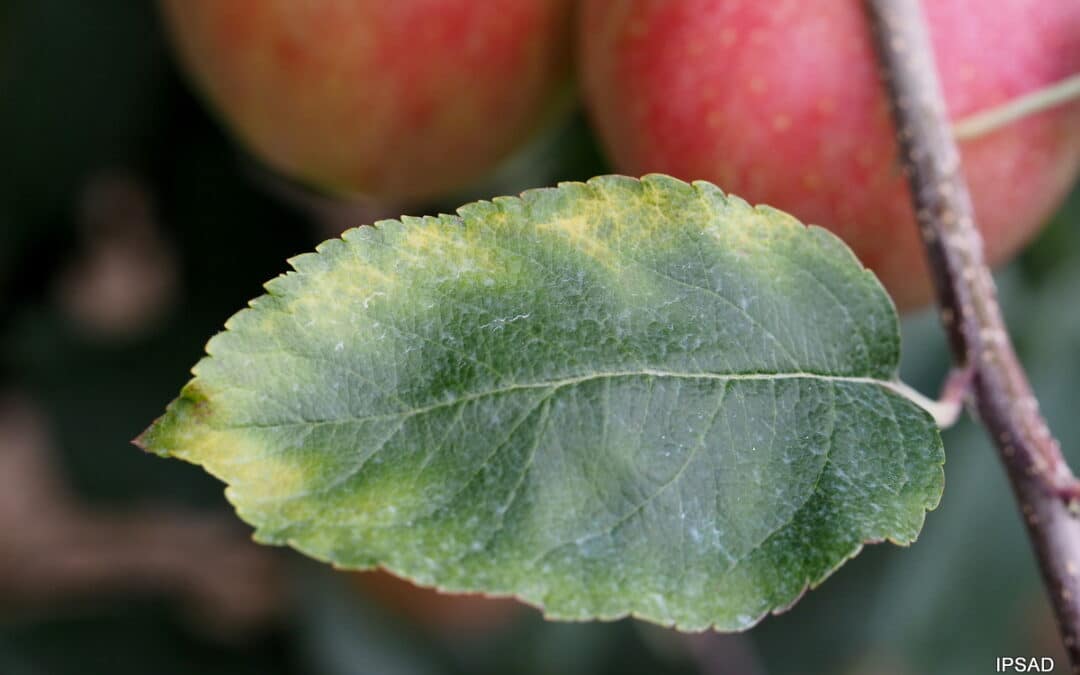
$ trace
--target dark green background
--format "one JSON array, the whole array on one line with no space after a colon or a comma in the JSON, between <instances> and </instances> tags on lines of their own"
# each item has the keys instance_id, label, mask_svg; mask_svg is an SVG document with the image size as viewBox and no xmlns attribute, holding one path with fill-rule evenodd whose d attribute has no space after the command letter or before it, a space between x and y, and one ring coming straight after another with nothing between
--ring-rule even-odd
<instances>
[{"instance_id":1,"label":"dark green background","mask_svg":"<svg viewBox=\"0 0 1080 675\"><path fill-rule=\"evenodd\" d=\"M25 392L47 412L68 482L89 503L129 509L152 500L224 513L221 486L194 467L145 456L128 443L175 395L209 337L270 278L283 271L286 257L312 248L322 235L301 211L266 192L264 171L235 148L190 93L169 59L152 3L135 1L6 0L0 11L0 389ZM287 554L292 611L279 625L243 639L220 642L200 631L167 598L148 596L109 597L54 613L0 611L0 673L378 673L698 673L674 634L630 622L602 625L544 624L531 613L492 634L452 641L410 625L350 589L338 574ZM767 673L987 673L998 655L1058 655L1054 630L1004 477L981 430L966 421L945 435L947 487L941 507L929 515L923 537L910 549L873 545L785 615L770 618L742 638L715 638L706 645L720 655L750 648ZM55 303L53 289L58 277L84 247L75 224L76 198L90 176L118 168L137 176L152 194L158 218L179 259L181 292L155 327L133 338L108 340L84 334ZM1076 194L1038 241L998 277L1009 321L1048 418L1075 463L1080 463L1080 417L1076 413L1080 379L1080 196ZM513 169L465 195L409 209L413 213L444 211L471 199L606 171L579 114ZM905 320L904 378L925 392L935 390L947 367L944 341L931 314ZM719 658L712 673L735 672Z\"/></svg>"}]
</instances>

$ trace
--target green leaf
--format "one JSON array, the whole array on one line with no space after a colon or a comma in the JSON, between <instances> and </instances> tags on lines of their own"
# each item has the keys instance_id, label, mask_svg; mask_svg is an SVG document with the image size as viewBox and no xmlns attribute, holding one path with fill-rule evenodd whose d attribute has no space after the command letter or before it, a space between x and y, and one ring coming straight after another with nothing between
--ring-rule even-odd
<instances>
[{"instance_id":1,"label":"green leaf","mask_svg":"<svg viewBox=\"0 0 1080 675\"><path fill-rule=\"evenodd\" d=\"M931 416L898 392L899 329L895 310L879 283L835 236L766 207L753 208L710 185L651 175L642 180L609 176L467 205L456 216L388 221L353 230L290 262L296 270L270 282L264 295L229 320L180 396L140 440L149 450L198 463L230 485L226 494L262 542L289 546L349 569L381 566L417 582L450 590L515 595L557 619L614 619L628 614L685 629L741 629L797 600L870 541L912 542L943 489L943 449Z\"/></svg>"}]
</instances>

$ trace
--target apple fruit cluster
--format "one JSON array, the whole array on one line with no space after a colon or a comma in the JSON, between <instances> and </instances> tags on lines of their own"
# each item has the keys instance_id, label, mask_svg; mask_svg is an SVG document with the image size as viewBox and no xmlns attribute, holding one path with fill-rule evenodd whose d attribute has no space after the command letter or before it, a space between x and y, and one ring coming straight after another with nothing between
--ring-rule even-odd
<instances>
[{"instance_id":1,"label":"apple fruit cluster","mask_svg":"<svg viewBox=\"0 0 1080 675\"><path fill-rule=\"evenodd\" d=\"M901 308L921 307L931 294L906 186L897 161L892 124L878 77L866 18L860 0L394 0L162 0L163 13L181 60L220 116L252 152L286 175L329 191L399 202L437 196L479 180L552 121L571 98L574 61L589 116L616 170L634 175L660 171L687 180L705 179L754 203L766 203L838 233L882 280ZM1080 4L1074 0L935 0L923 2L950 113L954 120L995 106L1080 72ZM1004 262L1034 235L1074 183L1080 166L1080 105L1070 103L961 143L963 162L990 263Z\"/></svg>"}]
</instances>

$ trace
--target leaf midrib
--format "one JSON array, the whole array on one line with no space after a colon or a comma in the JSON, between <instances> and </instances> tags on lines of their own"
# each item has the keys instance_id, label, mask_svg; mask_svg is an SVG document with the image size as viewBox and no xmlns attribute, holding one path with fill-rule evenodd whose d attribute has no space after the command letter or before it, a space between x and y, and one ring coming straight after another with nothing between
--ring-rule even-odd
<instances>
[{"instance_id":1,"label":"leaf midrib","mask_svg":"<svg viewBox=\"0 0 1080 675\"><path fill-rule=\"evenodd\" d=\"M447 407L521 390L548 389L556 390L596 380L630 377L645 377L725 381L773 381L802 379L829 382L877 386L909 399L908 387L898 380L886 380L863 376L848 376L803 372L726 374L703 372L684 372L653 369L638 369L623 371L604 371L566 378L530 383L517 383L462 395L451 399L411 409L373 415L315 420L302 420L262 424L248 423L227 426L234 429L247 428L281 428L295 426L312 426L410 418Z\"/></svg>"}]
</instances>

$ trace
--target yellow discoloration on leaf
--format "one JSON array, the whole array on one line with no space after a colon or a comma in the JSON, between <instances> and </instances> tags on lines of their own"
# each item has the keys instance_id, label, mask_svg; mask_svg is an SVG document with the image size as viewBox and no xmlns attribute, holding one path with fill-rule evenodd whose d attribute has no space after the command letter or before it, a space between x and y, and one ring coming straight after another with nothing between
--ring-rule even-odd
<instances>
[{"instance_id":1,"label":"yellow discoloration on leaf","mask_svg":"<svg viewBox=\"0 0 1080 675\"><path fill-rule=\"evenodd\" d=\"M391 475L374 480L365 481L361 490L336 491L323 497L320 504L328 512L336 514L356 527L388 527L401 522L400 513L413 511L422 500L418 500L414 489L398 475Z\"/></svg>"},{"instance_id":2,"label":"yellow discoloration on leaf","mask_svg":"<svg viewBox=\"0 0 1080 675\"><path fill-rule=\"evenodd\" d=\"M295 454L270 452L263 438L248 428L214 429L204 426L184 427L196 429L195 433L183 433L177 440L182 442L171 454L176 457L202 466L210 473L228 482L236 494L242 495L244 500L262 501L284 499L301 492L308 488L310 473Z\"/></svg>"},{"instance_id":3,"label":"yellow discoloration on leaf","mask_svg":"<svg viewBox=\"0 0 1080 675\"><path fill-rule=\"evenodd\" d=\"M400 243L397 255L400 261L411 268L423 270L443 269L461 273L478 272L497 274L500 270L489 244L484 241L483 233L471 228L434 219L426 219L408 228Z\"/></svg>"},{"instance_id":4,"label":"yellow discoloration on leaf","mask_svg":"<svg viewBox=\"0 0 1080 675\"><path fill-rule=\"evenodd\" d=\"M573 216L536 224L538 230L555 232L563 236L577 249L585 253L603 264L612 265L615 261L615 257L611 248L597 237L597 222L584 216Z\"/></svg>"},{"instance_id":5,"label":"yellow discoloration on leaf","mask_svg":"<svg viewBox=\"0 0 1080 675\"><path fill-rule=\"evenodd\" d=\"M398 270L383 270L359 259L344 261L342 265L342 274L325 274L310 278L312 285L311 291L295 299L295 314L311 318L307 320L321 323L327 317L326 308L326 298L333 298L335 302L345 305L367 302L376 293L385 295L406 286L401 275L397 274Z\"/></svg>"},{"instance_id":6,"label":"yellow discoloration on leaf","mask_svg":"<svg viewBox=\"0 0 1080 675\"><path fill-rule=\"evenodd\" d=\"M437 221L428 220L407 228L405 236L401 243L401 249L421 254L432 253L440 253L448 248L460 249L463 244L459 227L452 234L444 231L442 224Z\"/></svg>"},{"instance_id":7,"label":"yellow discoloration on leaf","mask_svg":"<svg viewBox=\"0 0 1080 675\"><path fill-rule=\"evenodd\" d=\"M342 266L348 271L348 276L334 275L324 275L323 281L334 288L327 288L328 291L339 291L347 294L358 289L378 287L384 289L394 287L399 281L396 275L391 274L369 263L359 260L343 262Z\"/></svg>"}]
</instances>

